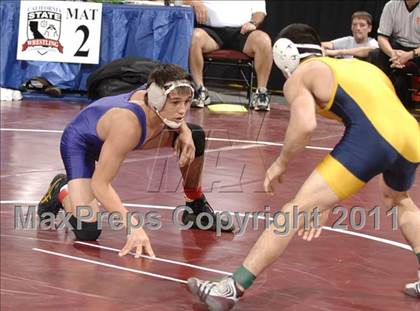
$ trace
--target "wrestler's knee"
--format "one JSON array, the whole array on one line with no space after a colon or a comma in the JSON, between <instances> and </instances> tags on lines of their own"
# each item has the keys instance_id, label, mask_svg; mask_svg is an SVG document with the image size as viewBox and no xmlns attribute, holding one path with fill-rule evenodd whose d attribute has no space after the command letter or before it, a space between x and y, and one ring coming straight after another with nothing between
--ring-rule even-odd
<instances>
[{"instance_id":1,"label":"wrestler's knee","mask_svg":"<svg viewBox=\"0 0 420 311\"><path fill-rule=\"evenodd\" d=\"M98 227L98 222L84 222L72 215L69 221L73 228L73 231L77 239L81 241L93 241L97 240L100 235L102 231Z\"/></svg>"}]
</instances>

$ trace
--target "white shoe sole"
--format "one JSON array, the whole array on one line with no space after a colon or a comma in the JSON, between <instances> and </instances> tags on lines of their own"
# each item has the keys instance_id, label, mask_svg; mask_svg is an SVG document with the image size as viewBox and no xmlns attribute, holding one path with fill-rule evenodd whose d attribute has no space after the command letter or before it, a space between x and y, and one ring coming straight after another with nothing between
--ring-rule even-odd
<instances>
[{"instance_id":1,"label":"white shoe sole","mask_svg":"<svg viewBox=\"0 0 420 311\"><path fill-rule=\"evenodd\" d=\"M194 108L203 108L211 103L211 101L210 97L207 97L204 101L200 101L196 100L191 103L191 107Z\"/></svg>"},{"instance_id":2,"label":"white shoe sole","mask_svg":"<svg viewBox=\"0 0 420 311\"><path fill-rule=\"evenodd\" d=\"M253 110L258 111L270 111L270 107L268 106L257 106L253 108L255 109Z\"/></svg>"},{"instance_id":3,"label":"white shoe sole","mask_svg":"<svg viewBox=\"0 0 420 311\"><path fill-rule=\"evenodd\" d=\"M204 104L191 104L191 108L204 108Z\"/></svg>"}]
</instances>

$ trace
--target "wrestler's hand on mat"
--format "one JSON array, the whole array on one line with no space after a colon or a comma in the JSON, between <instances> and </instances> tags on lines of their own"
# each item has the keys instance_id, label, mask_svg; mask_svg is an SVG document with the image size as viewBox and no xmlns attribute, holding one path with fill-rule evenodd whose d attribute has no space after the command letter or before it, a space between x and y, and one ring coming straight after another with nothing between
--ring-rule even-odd
<instances>
[{"instance_id":1,"label":"wrestler's hand on mat","mask_svg":"<svg viewBox=\"0 0 420 311\"><path fill-rule=\"evenodd\" d=\"M180 133L177 139L176 139L174 147L179 159L179 163L180 167L183 167L190 164L194 161L195 157L195 147L191 132L189 132L185 131L185 132Z\"/></svg>"},{"instance_id":2,"label":"wrestler's hand on mat","mask_svg":"<svg viewBox=\"0 0 420 311\"><path fill-rule=\"evenodd\" d=\"M138 228L136 229L132 229L132 231L127 237L127 241L125 245L119 253L119 256L127 255L134 247L136 249L135 258L139 258L143 254L153 257L155 257L155 255L152 248L148 237L146 233L143 228ZM143 251L144 248L144 253Z\"/></svg>"},{"instance_id":3,"label":"wrestler's hand on mat","mask_svg":"<svg viewBox=\"0 0 420 311\"><path fill-rule=\"evenodd\" d=\"M208 11L207 7L200 2L198 1L193 1L192 4L193 7L195 12L197 24L204 24L208 22Z\"/></svg>"},{"instance_id":4,"label":"wrestler's hand on mat","mask_svg":"<svg viewBox=\"0 0 420 311\"><path fill-rule=\"evenodd\" d=\"M282 182L282 177L286 170L286 166L282 165L277 161L273 162L269 169L266 171L264 183L264 191L267 192L273 192L273 181L276 180L280 183Z\"/></svg>"},{"instance_id":5,"label":"wrestler's hand on mat","mask_svg":"<svg viewBox=\"0 0 420 311\"><path fill-rule=\"evenodd\" d=\"M330 211L325 211L319 214L318 222L318 226L315 226L315 225L312 218L311 223L308 229L302 228L298 231L298 237L302 236L302 239L309 242L314 238L318 238L321 234L322 230L322 225L323 227L326 223L329 217Z\"/></svg>"}]
</instances>

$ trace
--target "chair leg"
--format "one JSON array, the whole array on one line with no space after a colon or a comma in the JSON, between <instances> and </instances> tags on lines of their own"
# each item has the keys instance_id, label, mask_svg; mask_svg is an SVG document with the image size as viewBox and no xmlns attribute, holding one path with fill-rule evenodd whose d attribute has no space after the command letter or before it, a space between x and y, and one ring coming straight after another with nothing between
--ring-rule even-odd
<instances>
[{"instance_id":1,"label":"chair leg","mask_svg":"<svg viewBox=\"0 0 420 311\"><path fill-rule=\"evenodd\" d=\"M246 88L247 92L246 98L248 101L247 105L249 106L251 105L252 97L252 86L253 84L252 67L250 67L250 63L248 63L248 68L245 69L250 70L251 70L249 75L245 74L243 67L240 68L240 72L246 84ZM248 73L247 71L246 73Z\"/></svg>"},{"instance_id":2,"label":"chair leg","mask_svg":"<svg viewBox=\"0 0 420 311\"><path fill-rule=\"evenodd\" d=\"M250 65L250 82L247 93L248 100L248 104L250 108L252 104L252 91L254 76L253 66L253 62L251 62Z\"/></svg>"},{"instance_id":3,"label":"chair leg","mask_svg":"<svg viewBox=\"0 0 420 311\"><path fill-rule=\"evenodd\" d=\"M204 77L204 76L211 62L206 60L204 60L203 69L203 79Z\"/></svg>"},{"instance_id":4,"label":"chair leg","mask_svg":"<svg viewBox=\"0 0 420 311\"><path fill-rule=\"evenodd\" d=\"M246 89L247 94L246 97L248 102L247 104L250 109L252 105L252 91L254 80L254 62L252 61L247 61L245 62L241 61L237 61L236 64L226 64L229 65L236 65L236 67L239 67L240 73L242 77L246 84L247 90ZM205 59L204 61L203 74L203 78L205 78L205 75L210 66L215 65L222 65L226 66L227 65L223 62L219 62L215 61L212 59ZM251 71L249 73L243 70L247 70Z\"/></svg>"}]
</instances>

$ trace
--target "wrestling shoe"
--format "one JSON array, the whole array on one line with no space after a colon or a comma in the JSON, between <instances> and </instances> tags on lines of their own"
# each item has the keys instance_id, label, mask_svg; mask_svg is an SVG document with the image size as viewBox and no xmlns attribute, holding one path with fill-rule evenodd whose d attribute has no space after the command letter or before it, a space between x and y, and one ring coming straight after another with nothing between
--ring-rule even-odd
<instances>
[{"instance_id":1,"label":"wrestling shoe","mask_svg":"<svg viewBox=\"0 0 420 311\"><path fill-rule=\"evenodd\" d=\"M209 96L208 91L204 86L201 86L197 89L196 94L196 95L192 101L191 106L191 107L204 108L204 106L206 106L210 104L211 100Z\"/></svg>"},{"instance_id":2,"label":"wrestling shoe","mask_svg":"<svg viewBox=\"0 0 420 311\"><path fill-rule=\"evenodd\" d=\"M45 218L42 214L49 212L53 213L55 216L58 214L59 210L63 208L62 204L60 203L58 198L60 190L67 182L67 178L65 174L57 174L51 182L47 192L43 196L38 205L38 215L41 222Z\"/></svg>"},{"instance_id":3,"label":"wrestling shoe","mask_svg":"<svg viewBox=\"0 0 420 311\"><path fill-rule=\"evenodd\" d=\"M252 107L257 111L270 111L270 102L269 104L270 99L266 88L258 88L255 94L254 95L252 103Z\"/></svg>"},{"instance_id":4,"label":"wrestling shoe","mask_svg":"<svg viewBox=\"0 0 420 311\"><path fill-rule=\"evenodd\" d=\"M238 288L236 287L235 282L232 277L227 277L217 281L207 281L201 280L197 278L189 278L187 283L189 291L195 296L199 298L211 311L226 311L232 309L239 299L242 294Z\"/></svg>"},{"instance_id":5,"label":"wrestling shoe","mask_svg":"<svg viewBox=\"0 0 420 311\"><path fill-rule=\"evenodd\" d=\"M189 213L185 209L182 215L182 223L187 226L190 222L194 222L191 228L197 229L202 229L197 226L197 216L201 213L206 213L213 218L213 224L208 230L212 231L216 231L216 225L217 227L216 219L216 215L214 211L208 202L203 194L200 198L190 202L186 202L186 206L190 207L194 213ZM234 227L233 223L229 226L229 221L221 218L221 223L222 227L221 232L230 232L234 231L235 227ZM208 217L201 217L201 227L206 227L209 225L209 221Z\"/></svg>"},{"instance_id":6,"label":"wrestling shoe","mask_svg":"<svg viewBox=\"0 0 420 311\"><path fill-rule=\"evenodd\" d=\"M420 299L420 270L418 272L418 278L419 280L416 282L411 283L407 284L406 285L404 290L405 294L406 294L410 296L415 297Z\"/></svg>"}]
</instances>

